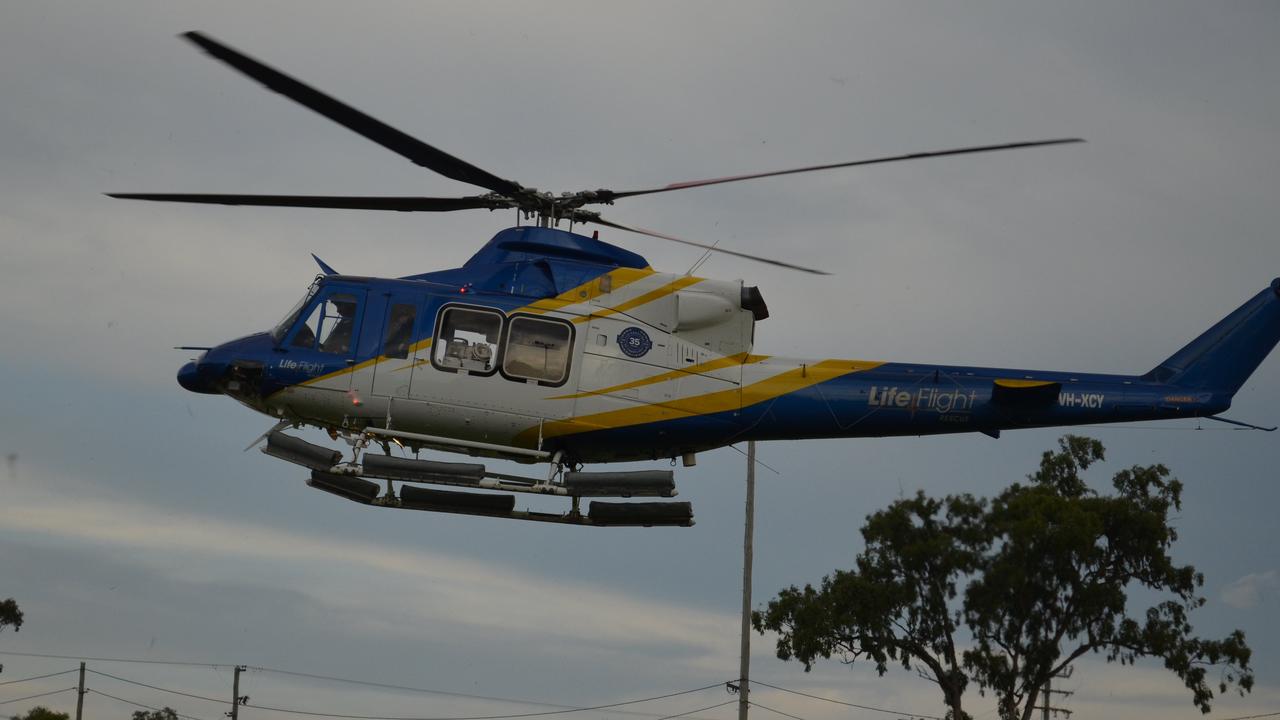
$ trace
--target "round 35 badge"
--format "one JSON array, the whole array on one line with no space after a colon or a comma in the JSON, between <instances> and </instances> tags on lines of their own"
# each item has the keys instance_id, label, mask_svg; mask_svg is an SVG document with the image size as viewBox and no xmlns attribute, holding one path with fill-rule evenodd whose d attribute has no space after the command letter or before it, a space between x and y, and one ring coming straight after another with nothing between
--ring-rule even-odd
<instances>
[{"instance_id":1,"label":"round 35 badge","mask_svg":"<svg viewBox=\"0 0 1280 720\"><path fill-rule=\"evenodd\" d=\"M638 327L628 327L617 335L617 342L622 352L629 357L638 358L648 353L652 347L652 341L646 332Z\"/></svg>"}]
</instances>

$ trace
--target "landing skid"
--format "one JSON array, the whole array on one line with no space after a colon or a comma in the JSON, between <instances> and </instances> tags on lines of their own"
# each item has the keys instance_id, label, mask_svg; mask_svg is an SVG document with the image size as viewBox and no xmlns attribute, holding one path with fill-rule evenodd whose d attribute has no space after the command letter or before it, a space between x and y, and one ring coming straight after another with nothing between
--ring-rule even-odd
<instances>
[{"instance_id":1,"label":"landing skid","mask_svg":"<svg viewBox=\"0 0 1280 720\"><path fill-rule=\"evenodd\" d=\"M368 441L353 440L353 460L342 463L342 453L275 430L268 433L262 452L312 470L306 485L365 505L554 523L609 527L693 526L694 522L690 502L590 502L586 514L580 508L582 497L674 497L676 493L672 471L604 472L559 472L559 463L554 464L547 480L489 471L483 464L436 462L365 453L361 461L360 452ZM572 500L571 508L562 514L515 509L515 495L419 488L408 483L463 487L476 490L561 496ZM402 483L397 494L394 482ZM385 486L370 479L382 480Z\"/></svg>"}]
</instances>

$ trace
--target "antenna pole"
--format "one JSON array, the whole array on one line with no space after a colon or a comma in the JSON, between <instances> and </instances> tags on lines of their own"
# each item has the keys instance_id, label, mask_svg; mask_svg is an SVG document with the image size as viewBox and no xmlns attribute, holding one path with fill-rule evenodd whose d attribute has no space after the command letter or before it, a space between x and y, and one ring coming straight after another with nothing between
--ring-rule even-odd
<instances>
[{"instance_id":1,"label":"antenna pole","mask_svg":"<svg viewBox=\"0 0 1280 720\"><path fill-rule=\"evenodd\" d=\"M739 720L747 720L749 704L750 629L753 552L754 502L755 486L755 441L749 440L747 444L747 478L745 512L742 609L741 626L739 705L738 716Z\"/></svg>"}]
</instances>

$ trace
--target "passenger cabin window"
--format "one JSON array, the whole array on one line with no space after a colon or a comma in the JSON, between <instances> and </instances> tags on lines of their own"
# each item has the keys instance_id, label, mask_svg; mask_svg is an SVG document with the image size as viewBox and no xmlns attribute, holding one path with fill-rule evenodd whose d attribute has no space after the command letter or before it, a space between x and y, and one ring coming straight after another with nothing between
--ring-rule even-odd
<instances>
[{"instance_id":1,"label":"passenger cabin window","mask_svg":"<svg viewBox=\"0 0 1280 720\"><path fill-rule=\"evenodd\" d=\"M393 304L389 314L383 344L383 355L388 358L407 358L412 338L412 334L416 316L416 306L409 304Z\"/></svg>"},{"instance_id":2,"label":"passenger cabin window","mask_svg":"<svg viewBox=\"0 0 1280 720\"><path fill-rule=\"evenodd\" d=\"M476 374L492 374L496 369L497 350L503 324L503 315L495 311L459 306L444 308L437 330L432 357L433 364L440 369L454 371L462 370Z\"/></svg>"},{"instance_id":3,"label":"passenger cabin window","mask_svg":"<svg viewBox=\"0 0 1280 720\"><path fill-rule=\"evenodd\" d=\"M354 326L357 315L358 304L355 296L347 294L334 294L314 307L306 321L295 333L291 346L297 348L315 349L323 353L348 354L352 347Z\"/></svg>"},{"instance_id":4,"label":"passenger cabin window","mask_svg":"<svg viewBox=\"0 0 1280 720\"><path fill-rule=\"evenodd\" d=\"M514 379L533 380L546 385L559 385L567 380L570 355L574 328L568 323L562 321L524 316L511 317L504 351L502 367L504 376Z\"/></svg>"}]
</instances>

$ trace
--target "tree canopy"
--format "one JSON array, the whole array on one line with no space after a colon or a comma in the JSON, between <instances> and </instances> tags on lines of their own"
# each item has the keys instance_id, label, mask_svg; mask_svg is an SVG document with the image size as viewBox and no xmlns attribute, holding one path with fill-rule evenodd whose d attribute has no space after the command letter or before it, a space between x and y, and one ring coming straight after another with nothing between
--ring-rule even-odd
<instances>
[{"instance_id":1,"label":"tree canopy","mask_svg":"<svg viewBox=\"0 0 1280 720\"><path fill-rule=\"evenodd\" d=\"M7 627L13 627L15 632L19 631L23 623L23 615L16 602L12 597L0 602L0 633ZM3 672L4 665L0 662L0 672Z\"/></svg>"},{"instance_id":2,"label":"tree canopy","mask_svg":"<svg viewBox=\"0 0 1280 720\"><path fill-rule=\"evenodd\" d=\"M21 627L23 623L23 615L16 602L13 598L9 598L0 602L0 633L6 628L11 626L16 633Z\"/></svg>"},{"instance_id":3,"label":"tree canopy","mask_svg":"<svg viewBox=\"0 0 1280 720\"><path fill-rule=\"evenodd\" d=\"M866 545L852 570L838 570L823 579L820 587L786 588L752 619L757 630L778 632L777 656L801 661L808 671L816 659L836 657L845 662L869 661L882 676L892 663L915 669L939 687L949 718L965 718L961 697L970 683L996 696L1002 719L1030 719L1047 683L1083 655L1096 654L1108 661L1130 664L1143 657L1157 658L1187 686L1197 707L1207 713L1214 694L1208 669L1219 667L1218 693L1234 685L1242 694L1251 689L1250 651L1240 630L1219 641L1195 638L1187 615L1205 602L1198 594L1204 577L1191 566L1175 564L1169 553L1177 536L1169 515L1181 509L1181 485L1163 465L1136 466L1114 474L1114 494L1101 495L1089 488L1080 474L1105 454L1097 440L1066 435L1056 451L1045 452L1038 471L988 501L964 495L933 499L920 492L869 516L862 532ZM1141 612L1127 613L1129 590L1142 587L1166 599Z\"/></svg>"},{"instance_id":4,"label":"tree canopy","mask_svg":"<svg viewBox=\"0 0 1280 720\"><path fill-rule=\"evenodd\" d=\"M172 708L166 706L158 710L138 710L133 712L132 716L132 720L179 720L178 715Z\"/></svg>"},{"instance_id":5,"label":"tree canopy","mask_svg":"<svg viewBox=\"0 0 1280 720\"><path fill-rule=\"evenodd\" d=\"M43 706L37 706L30 709L26 714L19 716L12 716L10 720L69 720L70 717L68 713L59 712L51 710Z\"/></svg>"}]
</instances>

